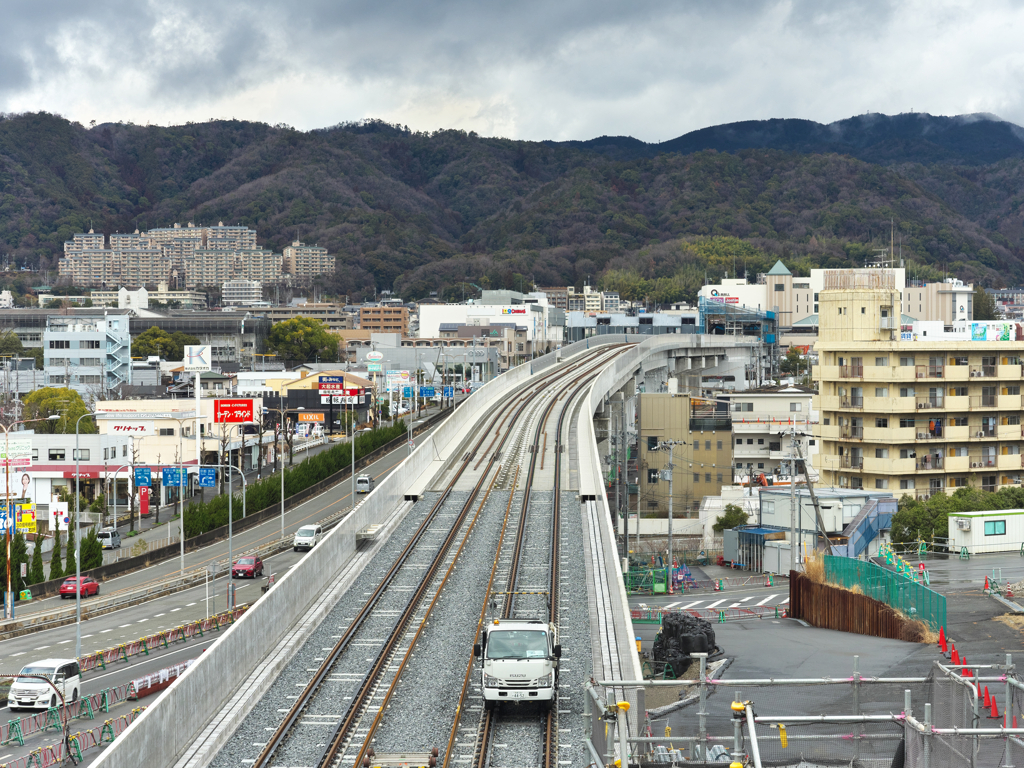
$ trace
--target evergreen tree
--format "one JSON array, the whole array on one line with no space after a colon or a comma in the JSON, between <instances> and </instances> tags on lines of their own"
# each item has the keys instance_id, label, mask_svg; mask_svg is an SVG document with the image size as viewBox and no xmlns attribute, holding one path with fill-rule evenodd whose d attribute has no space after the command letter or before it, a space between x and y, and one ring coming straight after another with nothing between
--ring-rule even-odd
<instances>
[{"instance_id":1,"label":"evergreen tree","mask_svg":"<svg viewBox=\"0 0 1024 768\"><path fill-rule=\"evenodd\" d=\"M65 567L64 569L65 575L70 576L76 574L75 552L77 529L77 521L73 513L71 513L68 530Z\"/></svg>"},{"instance_id":2,"label":"evergreen tree","mask_svg":"<svg viewBox=\"0 0 1024 768\"><path fill-rule=\"evenodd\" d=\"M58 529L55 533L54 543L54 547L52 551L51 556L49 575L49 580L57 580L63 578L63 571L61 559L61 533Z\"/></svg>"},{"instance_id":3,"label":"evergreen tree","mask_svg":"<svg viewBox=\"0 0 1024 768\"><path fill-rule=\"evenodd\" d=\"M97 536L95 528L91 528L88 533L82 540L81 548L82 566L83 571L103 565L103 556L102 545Z\"/></svg>"},{"instance_id":4,"label":"evergreen tree","mask_svg":"<svg viewBox=\"0 0 1024 768\"><path fill-rule=\"evenodd\" d=\"M45 576L42 555L42 545L43 537L37 534L35 540L32 559L28 579L29 584L39 584L45 580Z\"/></svg>"},{"instance_id":5,"label":"evergreen tree","mask_svg":"<svg viewBox=\"0 0 1024 768\"><path fill-rule=\"evenodd\" d=\"M24 534L17 532L11 542L11 580L12 590L16 595L24 589L26 581L21 577L21 564L27 564L29 560L26 542Z\"/></svg>"}]
</instances>

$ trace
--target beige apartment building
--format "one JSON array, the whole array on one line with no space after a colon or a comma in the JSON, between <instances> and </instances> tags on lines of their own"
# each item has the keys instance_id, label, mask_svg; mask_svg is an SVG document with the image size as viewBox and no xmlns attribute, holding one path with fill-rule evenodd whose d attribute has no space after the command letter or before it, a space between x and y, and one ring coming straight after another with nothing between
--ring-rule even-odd
<instances>
[{"instance_id":1,"label":"beige apartment building","mask_svg":"<svg viewBox=\"0 0 1024 768\"><path fill-rule=\"evenodd\" d=\"M409 312L408 307L385 305L383 306L364 306L360 308L359 317L360 329L378 333L397 333L407 337L409 322Z\"/></svg>"},{"instance_id":2,"label":"beige apartment building","mask_svg":"<svg viewBox=\"0 0 1024 768\"><path fill-rule=\"evenodd\" d=\"M640 444L639 449L639 514L668 513L669 483L660 479L660 471L668 466L670 452L658 449L659 444L666 441L678 442L673 449L672 497L674 518L697 517L702 497L720 495L722 486L733 483L733 438L728 403L695 398L685 394L647 393L639 395Z\"/></svg>"},{"instance_id":3,"label":"beige apartment building","mask_svg":"<svg viewBox=\"0 0 1024 768\"><path fill-rule=\"evenodd\" d=\"M345 311L345 305L339 304L318 302L301 304L293 306L275 306L262 311L275 323L298 317L308 317L321 321L331 332L346 331L353 329L353 322L352 315Z\"/></svg>"},{"instance_id":4,"label":"beige apartment building","mask_svg":"<svg viewBox=\"0 0 1024 768\"><path fill-rule=\"evenodd\" d=\"M890 272L881 270L827 270L819 299L820 319L819 338L815 346L820 361L813 371L820 392L813 403L821 418L814 435L820 440L816 465L823 484L843 488L886 489L897 495L906 493L923 499L939 491L950 493L966 485L991 490L1020 483L1022 475L1021 385L1024 380L1020 358L1022 327L1014 322L916 321L909 329L894 321L903 301Z\"/></svg>"},{"instance_id":5,"label":"beige apartment building","mask_svg":"<svg viewBox=\"0 0 1024 768\"><path fill-rule=\"evenodd\" d=\"M317 246L306 245L297 240L283 249L283 271L299 280L309 279L321 274L333 273L335 269L335 257L328 254L327 249Z\"/></svg>"}]
</instances>

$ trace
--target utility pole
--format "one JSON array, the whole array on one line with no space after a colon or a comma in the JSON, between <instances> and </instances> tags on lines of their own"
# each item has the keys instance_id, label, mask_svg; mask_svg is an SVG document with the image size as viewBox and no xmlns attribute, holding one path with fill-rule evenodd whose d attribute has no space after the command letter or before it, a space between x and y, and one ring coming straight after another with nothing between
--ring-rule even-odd
<instances>
[{"instance_id":1,"label":"utility pole","mask_svg":"<svg viewBox=\"0 0 1024 768\"><path fill-rule=\"evenodd\" d=\"M790 570L797 571L796 513L795 491L796 471L794 443L796 438L795 435L795 429L790 429L789 433L791 441L790 450L790 460L791 488L790 499L791 503L790 538L791 547Z\"/></svg>"},{"instance_id":2,"label":"utility pole","mask_svg":"<svg viewBox=\"0 0 1024 768\"><path fill-rule=\"evenodd\" d=\"M628 483L626 477L628 470L628 448L626 440L625 411L625 397L623 393L620 414L621 445L623 453L622 462L622 471L617 479L623 492L624 505L620 506L620 511L623 515L624 526L623 547L627 573L629 569L629 523L628 519L629 509Z\"/></svg>"},{"instance_id":3,"label":"utility pole","mask_svg":"<svg viewBox=\"0 0 1024 768\"><path fill-rule=\"evenodd\" d=\"M680 441L664 441L659 444L659 450L669 450L669 460L665 468L661 472L661 480L667 479L669 483L668 518L668 550L669 590L671 594L673 583L673 493L673 476L674 472L673 453L674 446L684 444Z\"/></svg>"}]
</instances>

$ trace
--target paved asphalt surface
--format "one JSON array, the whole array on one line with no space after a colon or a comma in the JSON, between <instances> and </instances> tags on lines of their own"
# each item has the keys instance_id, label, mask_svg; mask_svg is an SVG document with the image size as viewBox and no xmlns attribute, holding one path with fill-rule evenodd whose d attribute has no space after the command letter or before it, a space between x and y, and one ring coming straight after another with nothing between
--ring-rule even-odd
<instances>
[{"instance_id":1,"label":"paved asphalt surface","mask_svg":"<svg viewBox=\"0 0 1024 768\"><path fill-rule=\"evenodd\" d=\"M204 585L81 622L83 654L107 648L205 617L226 608L228 578L223 577ZM123 662L86 674L81 693L88 695L195 657L220 635L216 631L202 637ZM74 656L76 626L72 624L0 642L0 673L14 674L27 663L45 658L69 658ZM350 506L350 483L345 481L285 513L285 530L288 536L304 524L319 521L336 510ZM179 559L175 558L142 570L103 582L102 594L175 576L179 573ZM280 519L276 518L233 537L234 558L245 549L272 541L280 537ZM186 555L186 570L211 563L227 561L228 543L224 540ZM0 764L55 741L53 731L28 737L23 748L15 744L0 748ZM403 446L363 470L379 480L389 474L408 454L409 449ZM299 561L305 553L288 550L265 560L265 574L282 573ZM236 580L236 603L254 602L265 579ZM55 597L19 605L18 616L72 602ZM134 706L147 704L147 698L111 708L111 716L123 715ZM0 718L11 719L28 713L12 713L4 706ZM101 751L91 750L85 753L86 765L100 755ZM96 727L103 722L83 720L80 727Z\"/></svg>"}]
</instances>

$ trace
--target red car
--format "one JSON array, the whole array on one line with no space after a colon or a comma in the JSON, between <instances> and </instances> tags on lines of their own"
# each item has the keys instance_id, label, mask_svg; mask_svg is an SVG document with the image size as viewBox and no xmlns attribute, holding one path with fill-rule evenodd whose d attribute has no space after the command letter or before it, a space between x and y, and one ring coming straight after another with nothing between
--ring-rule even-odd
<instances>
[{"instance_id":1,"label":"red car","mask_svg":"<svg viewBox=\"0 0 1024 768\"><path fill-rule=\"evenodd\" d=\"M254 578L262 576L264 571L263 562L259 556L247 556L238 559L234 564L232 568L232 578L238 578L245 577Z\"/></svg>"},{"instance_id":2,"label":"red car","mask_svg":"<svg viewBox=\"0 0 1024 768\"><path fill-rule=\"evenodd\" d=\"M68 577L62 584L59 590L59 593L62 599L75 597L77 591L83 598L92 595L99 595L99 584L95 579L86 576L84 577Z\"/></svg>"}]
</instances>

